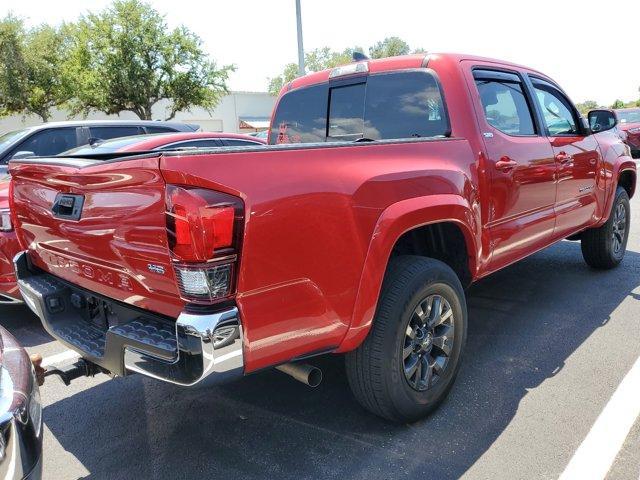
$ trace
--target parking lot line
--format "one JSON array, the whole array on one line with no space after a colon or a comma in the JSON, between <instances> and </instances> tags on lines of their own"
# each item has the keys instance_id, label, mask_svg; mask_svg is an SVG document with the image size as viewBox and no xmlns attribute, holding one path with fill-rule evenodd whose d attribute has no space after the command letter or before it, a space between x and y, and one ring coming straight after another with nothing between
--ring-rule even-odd
<instances>
[{"instance_id":1,"label":"parking lot line","mask_svg":"<svg viewBox=\"0 0 640 480\"><path fill-rule=\"evenodd\" d=\"M640 401L638 401L638 392L640 392L640 358L638 358L610 399L558 480L570 480L585 479L596 480L605 478L624 442L631 428L640 414Z\"/></svg>"},{"instance_id":2,"label":"parking lot line","mask_svg":"<svg viewBox=\"0 0 640 480\"><path fill-rule=\"evenodd\" d=\"M71 350L66 350L61 353L46 357L43 359L42 366L45 367L58 363L74 359L80 356L77 353Z\"/></svg>"}]
</instances>

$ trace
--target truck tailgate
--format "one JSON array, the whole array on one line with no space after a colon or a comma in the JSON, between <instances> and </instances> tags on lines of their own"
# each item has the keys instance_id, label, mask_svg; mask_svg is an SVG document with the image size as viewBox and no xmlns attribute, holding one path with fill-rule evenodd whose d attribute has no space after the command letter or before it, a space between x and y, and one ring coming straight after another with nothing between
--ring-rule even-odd
<instances>
[{"instance_id":1,"label":"truck tailgate","mask_svg":"<svg viewBox=\"0 0 640 480\"><path fill-rule=\"evenodd\" d=\"M13 177L15 217L20 244L29 251L29 258L36 266L58 277L114 299L168 316L176 317L183 307L177 288L169 254L165 218L165 184L159 169L159 157L155 155L108 161L65 159L39 159L35 161L12 162L10 169Z\"/></svg>"}]
</instances>

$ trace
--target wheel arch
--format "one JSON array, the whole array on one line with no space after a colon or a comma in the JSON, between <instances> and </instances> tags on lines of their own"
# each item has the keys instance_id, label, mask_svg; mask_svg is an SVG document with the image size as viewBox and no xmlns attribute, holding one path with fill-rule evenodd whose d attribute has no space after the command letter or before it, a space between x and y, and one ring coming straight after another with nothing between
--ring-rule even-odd
<instances>
[{"instance_id":1,"label":"wheel arch","mask_svg":"<svg viewBox=\"0 0 640 480\"><path fill-rule=\"evenodd\" d=\"M636 170L631 168L626 168L619 171L617 184L626 190L629 198L632 198L635 192L636 186Z\"/></svg>"},{"instance_id":2,"label":"wheel arch","mask_svg":"<svg viewBox=\"0 0 640 480\"><path fill-rule=\"evenodd\" d=\"M346 352L358 347L366 337L370 329L377 305L383 281L389 262L394 255L407 254L408 239L416 236L441 235L433 241L443 241L442 235L448 233L454 236L454 245L464 246L464 253L457 251L448 257L444 255L430 256L449 264L460 278L463 285L468 284L477 276L477 256L480 230L479 221L466 200L458 195L443 194L409 199L394 204L387 208L379 218L373 233L364 265L349 328L337 351ZM423 257L427 251L422 249ZM464 262L461 261L462 256L466 257Z\"/></svg>"}]
</instances>

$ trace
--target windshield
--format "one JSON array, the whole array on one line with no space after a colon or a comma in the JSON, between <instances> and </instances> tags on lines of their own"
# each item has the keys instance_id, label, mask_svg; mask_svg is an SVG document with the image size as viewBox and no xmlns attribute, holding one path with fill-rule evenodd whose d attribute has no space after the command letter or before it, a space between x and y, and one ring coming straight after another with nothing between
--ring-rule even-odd
<instances>
[{"instance_id":1,"label":"windshield","mask_svg":"<svg viewBox=\"0 0 640 480\"><path fill-rule=\"evenodd\" d=\"M57 156L71 156L106 153L114 153L124 148L148 139L158 135L159 134L152 134L148 135L140 135L127 137L123 137L111 140L96 143L92 146L90 145L86 145L63 152Z\"/></svg>"},{"instance_id":2,"label":"windshield","mask_svg":"<svg viewBox=\"0 0 640 480\"><path fill-rule=\"evenodd\" d=\"M29 129L24 129L20 130L12 131L0 135L0 153L4 152L7 149L11 147L14 143L16 141L23 137L29 133Z\"/></svg>"},{"instance_id":3,"label":"windshield","mask_svg":"<svg viewBox=\"0 0 640 480\"><path fill-rule=\"evenodd\" d=\"M619 119L620 123L640 123L640 109L629 109L627 110L617 110L616 113Z\"/></svg>"}]
</instances>

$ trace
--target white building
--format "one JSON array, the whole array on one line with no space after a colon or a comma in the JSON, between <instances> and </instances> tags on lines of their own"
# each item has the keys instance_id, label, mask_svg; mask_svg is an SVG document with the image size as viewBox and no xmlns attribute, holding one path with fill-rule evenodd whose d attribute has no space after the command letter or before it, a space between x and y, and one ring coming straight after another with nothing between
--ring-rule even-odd
<instances>
[{"instance_id":1,"label":"white building","mask_svg":"<svg viewBox=\"0 0 640 480\"><path fill-rule=\"evenodd\" d=\"M201 108L194 108L190 111L178 112L173 120L200 125L203 131L242 133L249 133L268 129L271 114L276 98L265 92L247 92L237 91L225 96L211 113ZM41 119L36 116L16 116L0 118L0 134L9 131L41 123ZM118 115L107 115L100 112L89 114L87 119L138 119L132 112L122 112ZM167 102L160 102L153 107L153 119L162 119L166 118L166 108ZM82 119L82 117L69 118L68 111L53 110L51 121L60 121L72 119Z\"/></svg>"}]
</instances>

